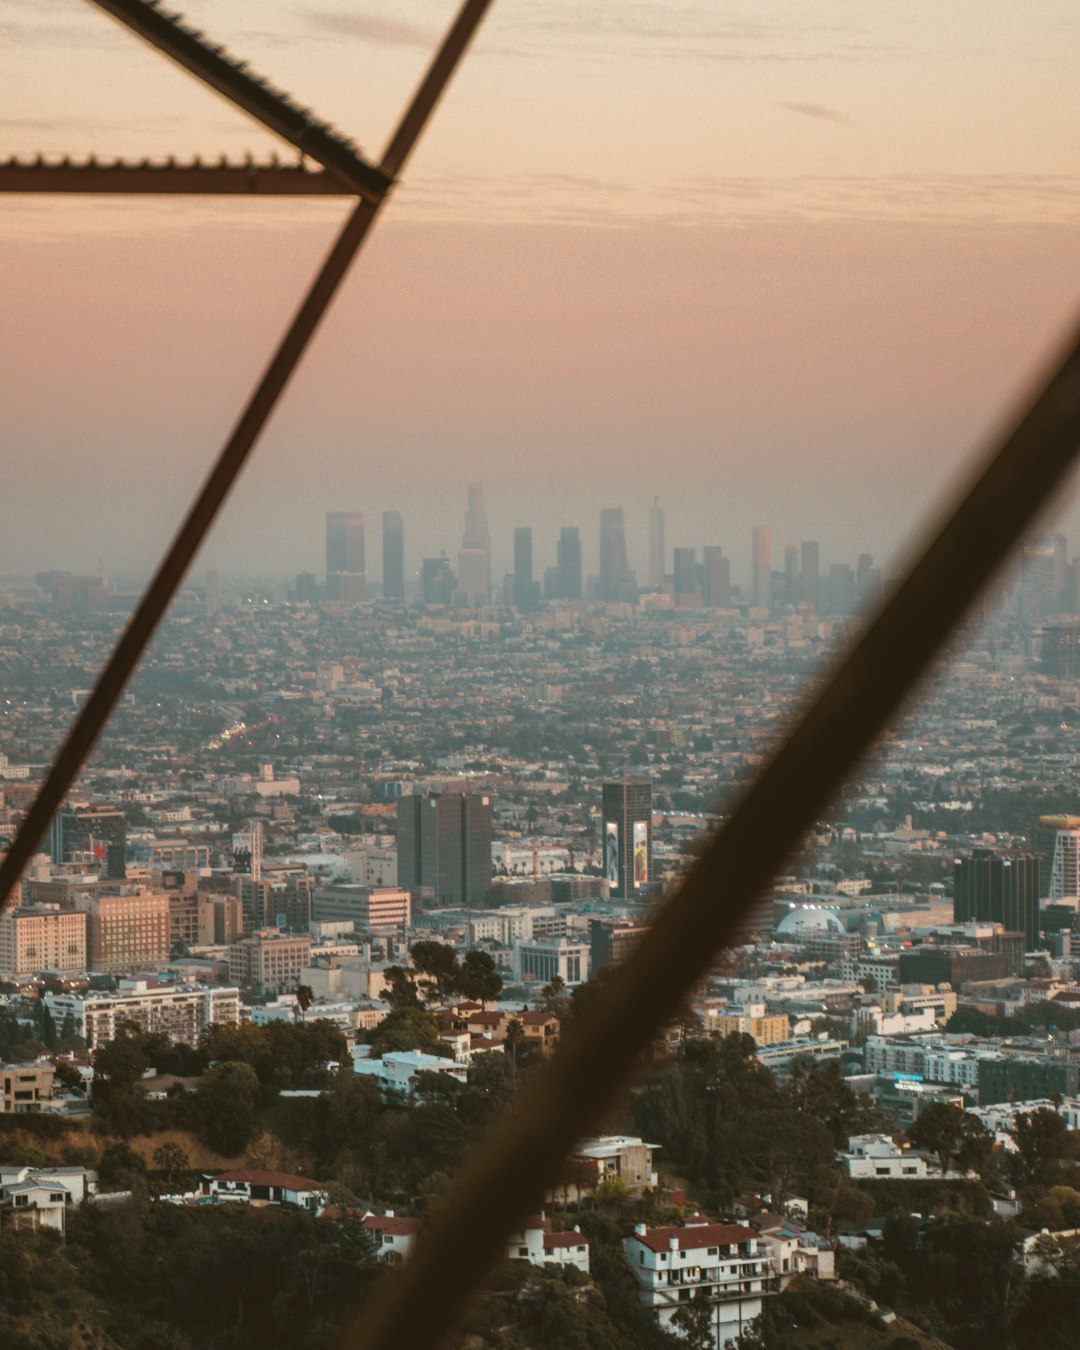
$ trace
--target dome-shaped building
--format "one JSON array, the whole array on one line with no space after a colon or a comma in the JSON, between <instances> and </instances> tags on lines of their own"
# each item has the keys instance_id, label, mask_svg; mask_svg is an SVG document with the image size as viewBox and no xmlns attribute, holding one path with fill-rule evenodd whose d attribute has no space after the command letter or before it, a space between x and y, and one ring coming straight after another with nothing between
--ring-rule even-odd
<instances>
[{"instance_id":1,"label":"dome-shaped building","mask_svg":"<svg viewBox=\"0 0 1080 1350\"><path fill-rule=\"evenodd\" d=\"M794 906L778 923L775 930L777 935L797 939L832 934L846 935L845 925L836 911L820 905L805 904Z\"/></svg>"}]
</instances>

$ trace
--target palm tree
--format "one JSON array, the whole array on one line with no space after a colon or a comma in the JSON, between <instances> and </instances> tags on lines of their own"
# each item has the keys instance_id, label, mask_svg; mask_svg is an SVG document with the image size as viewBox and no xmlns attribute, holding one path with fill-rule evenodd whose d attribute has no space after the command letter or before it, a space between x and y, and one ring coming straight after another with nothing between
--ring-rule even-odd
<instances>
[{"instance_id":1,"label":"palm tree","mask_svg":"<svg viewBox=\"0 0 1080 1350\"><path fill-rule=\"evenodd\" d=\"M314 991L310 985L302 984L298 984L294 993L301 1020L305 1020L307 1011L314 1001Z\"/></svg>"}]
</instances>

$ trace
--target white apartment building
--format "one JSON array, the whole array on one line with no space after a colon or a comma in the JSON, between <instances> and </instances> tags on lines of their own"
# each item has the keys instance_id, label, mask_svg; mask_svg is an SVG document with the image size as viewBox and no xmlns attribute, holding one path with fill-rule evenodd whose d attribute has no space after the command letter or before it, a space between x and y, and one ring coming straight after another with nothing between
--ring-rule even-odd
<instances>
[{"instance_id":1,"label":"white apartment building","mask_svg":"<svg viewBox=\"0 0 1080 1350\"><path fill-rule=\"evenodd\" d=\"M917 1040L901 1040L879 1035L868 1035L864 1049L864 1062L867 1073L910 1075L929 1082L973 1090L977 1088L980 1062L989 1052L955 1045L940 1039L927 1037Z\"/></svg>"},{"instance_id":2,"label":"white apartment building","mask_svg":"<svg viewBox=\"0 0 1080 1350\"><path fill-rule=\"evenodd\" d=\"M769 1256L760 1246L756 1230L739 1224L719 1224L697 1217L687 1220L682 1227L649 1227L640 1223L623 1240L624 1256L637 1284L639 1301L650 1309L663 1331L679 1334L671 1319L678 1308L702 1293L709 1302L716 1350L733 1342L761 1312L764 1298L775 1291L776 1282L771 1273Z\"/></svg>"},{"instance_id":3,"label":"white apartment building","mask_svg":"<svg viewBox=\"0 0 1080 1350\"><path fill-rule=\"evenodd\" d=\"M70 1016L76 1033L84 1038L91 1049L112 1041L122 1023L131 1021L144 1031L163 1034L173 1041L195 1045L203 1031L213 1023L238 1023L240 1019L240 993L237 987L195 985L152 987L145 981L122 981L120 989L114 993L95 992L46 994L46 1004L58 1027Z\"/></svg>"}]
</instances>

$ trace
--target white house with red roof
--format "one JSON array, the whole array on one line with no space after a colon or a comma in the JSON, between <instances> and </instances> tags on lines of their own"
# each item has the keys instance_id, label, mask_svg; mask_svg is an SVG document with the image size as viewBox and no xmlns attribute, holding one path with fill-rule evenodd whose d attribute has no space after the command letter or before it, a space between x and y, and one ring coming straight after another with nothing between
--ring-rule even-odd
<instances>
[{"instance_id":1,"label":"white house with red roof","mask_svg":"<svg viewBox=\"0 0 1080 1350\"><path fill-rule=\"evenodd\" d=\"M392 1264L400 1263L409 1253L420 1229L421 1221L417 1218L397 1215L391 1210L381 1215L369 1212L364 1215L361 1226L372 1235L376 1245L375 1256L380 1261Z\"/></svg>"},{"instance_id":2,"label":"white house with red roof","mask_svg":"<svg viewBox=\"0 0 1080 1350\"><path fill-rule=\"evenodd\" d=\"M572 1265L585 1274L590 1272L588 1240L577 1227L569 1230L554 1230L545 1214L540 1215L527 1221L522 1229L508 1236L506 1244L506 1257L512 1260L526 1260L535 1266L556 1265Z\"/></svg>"},{"instance_id":3,"label":"white house with red roof","mask_svg":"<svg viewBox=\"0 0 1080 1350\"><path fill-rule=\"evenodd\" d=\"M702 1216L692 1216L681 1226L648 1227L639 1223L623 1240L624 1255L637 1283L639 1302L650 1308L662 1329L679 1336L679 1327L671 1321L678 1308L703 1295L710 1305L716 1350L734 1341L761 1312L764 1298L777 1291L768 1253L761 1248L756 1230L739 1224L716 1223Z\"/></svg>"},{"instance_id":4,"label":"white house with red roof","mask_svg":"<svg viewBox=\"0 0 1080 1350\"><path fill-rule=\"evenodd\" d=\"M309 1178L278 1172L262 1170L240 1170L220 1173L216 1176L204 1175L202 1191L220 1201L235 1201L258 1206L272 1204L292 1204L316 1213L326 1204L326 1193L319 1183Z\"/></svg>"}]
</instances>

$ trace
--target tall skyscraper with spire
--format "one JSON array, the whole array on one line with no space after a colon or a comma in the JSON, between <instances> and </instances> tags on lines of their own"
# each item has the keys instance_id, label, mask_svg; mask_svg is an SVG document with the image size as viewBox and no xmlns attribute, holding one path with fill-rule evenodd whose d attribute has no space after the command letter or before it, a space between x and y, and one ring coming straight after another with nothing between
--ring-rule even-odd
<instances>
[{"instance_id":1,"label":"tall skyscraper with spire","mask_svg":"<svg viewBox=\"0 0 1080 1350\"><path fill-rule=\"evenodd\" d=\"M649 585L652 590L662 590L666 580L665 531L665 509L660 505L658 496L654 498L650 514L650 558Z\"/></svg>"},{"instance_id":2,"label":"tall skyscraper with spire","mask_svg":"<svg viewBox=\"0 0 1080 1350\"><path fill-rule=\"evenodd\" d=\"M491 553L490 534L484 505L482 484L474 483L469 485L464 537L458 560L458 585L462 601L469 607L477 607L487 604L491 597Z\"/></svg>"}]
</instances>

